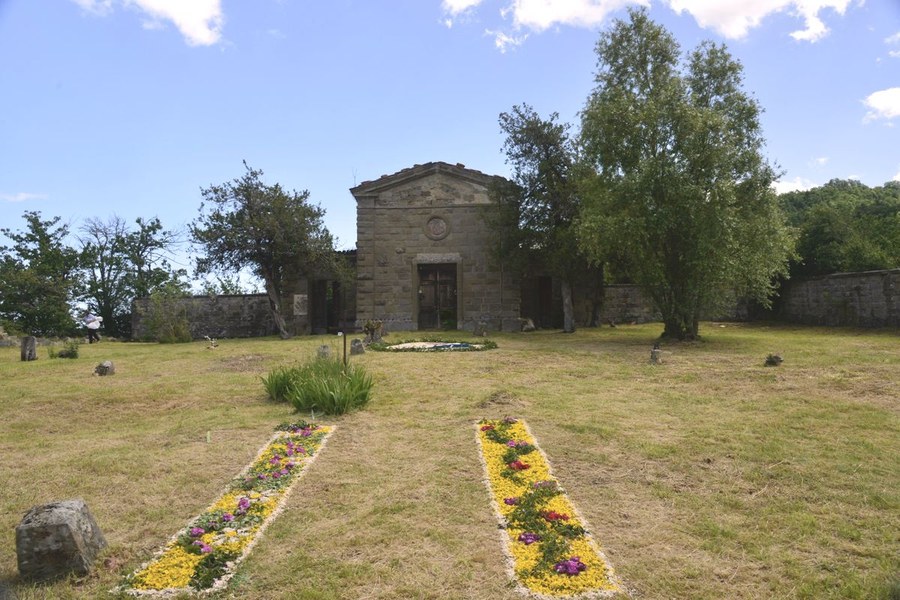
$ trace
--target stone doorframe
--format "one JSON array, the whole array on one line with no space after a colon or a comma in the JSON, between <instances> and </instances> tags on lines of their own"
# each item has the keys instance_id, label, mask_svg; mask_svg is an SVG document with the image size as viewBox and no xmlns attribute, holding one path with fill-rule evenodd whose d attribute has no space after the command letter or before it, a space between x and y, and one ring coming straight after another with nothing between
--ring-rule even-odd
<instances>
[{"instance_id":1,"label":"stone doorframe","mask_svg":"<svg viewBox=\"0 0 900 600\"><path fill-rule=\"evenodd\" d=\"M464 313L463 304L464 299L462 273L462 259L460 253L421 253L414 256L411 263L412 293L413 319L418 329L419 301L418 288L419 290L418 269L419 264L456 264L456 298L457 328L461 328Z\"/></svg>"}]
</instances>

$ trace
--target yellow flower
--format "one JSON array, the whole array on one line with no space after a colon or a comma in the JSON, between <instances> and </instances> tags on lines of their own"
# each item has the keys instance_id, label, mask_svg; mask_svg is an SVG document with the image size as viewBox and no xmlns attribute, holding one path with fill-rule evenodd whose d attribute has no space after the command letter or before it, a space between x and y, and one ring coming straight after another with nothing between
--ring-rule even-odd
<instances>
[{"instance_id":1,"label":"yellow flower","mask_svg":"<svg viewBox=\"0 0 900 600\"><path fill-rule=\"evenodd\" d=\"M569 546L569 557L576 556L587 568L576 575L559 574L550 569L538 574L531 573L541 560L540 542L526 544L518 541L521 530L510 528L507 532L507 546L513 561L514 570L523 585L533 592L556 597L566 597L588 592L615 591L620 589L609 566L585 534L571 540ZM550 473L550 467L524 423L518 422L506 426L506 432L512 440L533 445L537 450L519 457L522 462L529 464L529 468L515 472L517 481L503 475L509 468L503 458L509 447L488 438L488 432L479 428L479 440L487 474L487 482L496 507L504 520L516 507L503 502L508 498L520 498L534 489L534 484L543 481L556 481ZM574 507L565 495L561 494L549 499L541 509L545 512L553 511L570 517L565 522L570 525L583 526L575 514ZM505 425L500 421L482 422L498 428Z\"/></svg>"},{"instance_id":2,"label":"yellow flower","mask_svg":"<svg viewBox=\"0 0 900 600\"><path fill-rule=\"evenodd\" d=\"M140 590L160 590L172 588L182 588L187 587L195 571L197 565L202 559L202 555L189 553L179 545L169 545L163 554L145 568L135 573L132 582L132 588Z\"/></svg>"}]
</instances>

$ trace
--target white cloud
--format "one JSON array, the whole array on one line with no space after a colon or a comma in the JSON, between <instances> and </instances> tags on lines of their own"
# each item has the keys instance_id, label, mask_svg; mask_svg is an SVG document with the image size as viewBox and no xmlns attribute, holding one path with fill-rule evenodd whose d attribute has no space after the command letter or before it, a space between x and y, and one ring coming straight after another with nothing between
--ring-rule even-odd
<instances>
[{"instance_id":1,"label":"white cloud","mask_svg":"<svg viewBox=\"0 0 900 600\"><path fill-rule=\"evenodd\" d=\"M15 203L24 202L32 200L39 200L48 198L45 194L37 194L25 192L21 192L13 194L0 193L0 200L7 202Z\"/></svg>"},{"instance_id":2,"label":"white cloud","mask_svg":"<svg viewBox=\"0 0 900 600\"><path fill-rule=\"evenodd\" d=\"M209 46L220 42L224 19L221 7L221 0L118 0L123 6L135 8L144 14L146 18L142 25L146 29L160 29L166 21L173 23L185 38L188 44L194 46ZM112 11L115 0L71 0L92 14L105 15Z\"/></svg>"},{"instance_id":3,"label":"white cloud","mask_svg":"<svg viewBox=\"0 0 900 600\"><path fill-rule=\"evenodd\" d=\"M798 41L816 42L828 34L829 29L821 14L829 10L842 16L854 0L657 0L670 6L674 12L690 14L701 27L714 30L724 37L731 39L742 39L753 29L761 25L765 18L776 13L785 12L803 21L803 27L789 34ZM493 32L496 46L502 51L525 40L521 32L541 32L559 25L588 28L596 28L603 24L608 15L627 6L650 6L652 0L504 0L505 7L500 10L501 18L510 24L499 32ZM485 4L485 0L441 0L445 17L442 22L449 28Z\"/></svg>"},{"instance_id":4,"label":"white cloud","mask_svg":"<svg viewBox=\"0 0 900 600\"><path fill-rule=\"evenodd\" d=\"M898 170L897 174L893 177L893 181L897 181L900 182L900 170Z\"/></svg>"},{"instance_id":5,"label":"white cloud","mask_svg":"<svg viewBox=\"0 0 900 600\"><path fill-rule=\"evenodd\" d=\"M104 15L110 12L112 8L112 0L72 0L84 10L91 13L99 15Z\"/></svg>"},{"instance_id":6,"label":"white cloud","mask_svg":"<svg viewBox=\"0 0 900 600\"><path fill-rule=\"evenodd\" d=\"M895 118L900 117L900 87L894 87L875 92L871 94L862 102L870 109L864 117L863 122L869 122L875 120L884 119L890 122Z\"/></svg>"},{"instance_id":7,"label":"white cloud","mask_svg":"<svg viewBox=\"0 0 900 600\"><path fill-rule=\"evenodd\" d=\"M557 25L566 25L589 28L600 26L608 14L627 6L636 4L648 6L650 0L512 0L511 4L500 13L505 17L512 16L514 27L518 29L529 29L536 32L540 32Z\"/></svg>"},{"instance_id":8,"label":"white cloud","mask_svg":"<svg viewBox=\"0 0 900 600\"><path fill-rule=\"evenodd\" d=\"M777 194L781 194L794 191L805 191L817 186L816 184L809 180L798 176L790 180L785 181L783 180L775 182L772 186Z\"/></svg>"},{"instance_id":9,"label":"white cloud","mask_svg":"<svg viewBox=\"0 0 900 600\"><path fill-rule=\"evenodd\" d=\"M829 161L829 157L817 157L812 160L812 163L814 166L821 167L825 166L828 162Z\"/></svg>"},{"instance_id":10,"label":"white cloud","mask_svg":"<svg viewBox=\"0 0 900 600\"><path fill-rule=\"evenodd\" d=\"M495 38L495 45L501 53L505 53L509 48L521 46L528 37L527 34L516 36L511 36L503 32L499 31L486 30L485 33Z\"/></svg>"},{"instance_id":11,"label":"white cloud","mask_svg":"<svg viewBox=\"0 0 900 600\"><path fill-rule=\"evenodd\" d=\"M472 12L483 0L442 0L442 10L448 15L443 22L447 28L452 28L458 18L462 17Z\"/></svg>"},{"instance_id":12,"label":"white cloud","mask_svg":"<svg viewBox=\"0 0 900 600\"><path fill-rule=\"evenodd\" d=\"M444 10L452 15L456 15L475 7L480 4L483 0L442 0L442 7Z\"/></svg>"},{"instance_id":13,"label":"white cloud","mask_svg":"<svg viewBox=\"0 0 900 600\"><path fill-rule=\"evenodd\" d=\"M826 9L832 9L842 16L852 0L666 0L671 8L678 13L687 12L692 15L701 27L713 29L724 37L731 39L740 39L746 36L750 30L759 26L765 17L778 12L787 11L794 15L803 19L805 28L789 34L796 40L814 42L828 34L829 30L818 14Z\"/></svg>"},{"instance_id":14,"label":"white cloud","mask_svg":"<svg viewBox=\"0 0 900 600\"><path fill-rule=\"evenodd\" d=\"M885 38L884 42L889 45L894 44L900 44L900 32L898 32L893 35L886 38Z\"/></svg>"}]
</instances>

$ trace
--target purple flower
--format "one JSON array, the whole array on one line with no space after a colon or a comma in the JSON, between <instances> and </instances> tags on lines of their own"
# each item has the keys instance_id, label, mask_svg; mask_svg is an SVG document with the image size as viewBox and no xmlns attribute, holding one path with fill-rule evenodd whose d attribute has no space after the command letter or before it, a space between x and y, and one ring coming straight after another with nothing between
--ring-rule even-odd
<instances>
[{"instance_id":1,"label":"purple flower","mask_svg":"<svg viewBox=\"0 0 900 600\"><path fill-rule=\"evenodd\" d=\"M210 553L212 552L212 548L209 545L203 544L200 549L201 549L201 553L205 554Z\"/></svg>"},{"instance_id":2,"label":"purple flower","mask_svg":"<svg viewBox=\"0 0 900 600\"><path fill-rule=\"evenodd\" d=\"M267 478L267 475L263 473L261 473L257 476L259 480L263 480Z\"/></svg>"},{"instance_id":3,"label":"purple flower","mask_svg":"<svg viewBox=\"0 0 900 600\"><path fill-rule=\"evenodd\" d=\"M509 447L514 448L515 448L517 444L516 441L512 440L509 440L506 445Z\"/></svg>"},{"instance_id":4,"label":"purple flower","mask_svg":"<svg viewBox=\"0 0 900 600\"><path fill-rule=\"evenodd\" d=\"M288 456L293 456L295 452L294 451L293 447L291 447L289 446L286 451L285 454Z\"/></svg>"},{"instance_id":5,"label":"purple flower","mask_svg":"<svg viewBox=\"0 0 900 600\"><path fill-rule=\"evenodd\" d=\"M287 462L285 466L286 469L292 469L297 465L293 462Z\"/></svg>"},{"instance_id":6,"label":"purple flower","mask_svg":"<svg viewBox=\"0 0 900 600\"><path fill-rule=\"evenodd\" d=\"M528 532L524 532L518 536L518 540L526 545L530 545L531 544L539 541L542 539L540 535L535 533Z\"/></svg>"},{"instance_id":7,"label":"purple flower","mask_svg":"<svg viewBox=\"0 0 900 600\"><path fill-rule=\"evenodd\" d=\"M556 488L556 482L551 480L547 480L545 481L539 481L534 483L533 486L535 489L539 489L546 488L552 489Z\"/></svg>"},{"instance_id":8,"label":"purple flower","mask_svg":"<svg viewBox=\"0 0 900 600\"><path fill-rule=\"evenodd\" d=\"M518 504L520 500L519 497L506 497L508 498L504 498L504 503L511 506L516 505Z\"/></svg>"},{"instance_id":9,"label":"purple flower","mask_svg":"<svg viewBox=\"0 0 900 600\"><path fill-rule=\"evenodd\" d=\"M581 562L579 557L574 556L567 560L561 561L554 565L554 569L557 573L572 576L577 575L581 572L586 570L586 565L582 562Z\"/></svg>"},{"instance_id":10,"label":"purple flower","mask_svg":"<svg viewBox=\"0 0 900 600\"><path fill-rule=\"evenodd\" d=\"M279 455L275 455L272 459L269 460L270 464L276 465L280 463L281 458Z\"/></svg>"},{"instance_id":11,"label":"purple flower","mask_svg":"<svg viewBox=\"0 0 900 600\"><path fill-rule=\"evenodd\" d=\"M190 535L193 537L198 537L206 533L204 528L198 527L194 527L190 529Z\"/></svg>"},{"instance_id":12,"label":"purple flower","mask_svg":"<svg viewBox=\"0 0 900 600\"><path fill-rule=\"evenodd\" d=\"M507 424L513 424L517 423L517 420L515 418L507 417L505 418L504 418L503 422Z\"/></svg>"},{"instance_id":13,"label":"purple flower","mask_svg":"<svg viewBox=\"0 0 900 600\"><path fill-rule=\"evenodd\" d=\"M222 515L222 520L226 522L230 522L234 520L234 515L232 515L232 514L227 512Z\"/></svg>"}]
</instances>

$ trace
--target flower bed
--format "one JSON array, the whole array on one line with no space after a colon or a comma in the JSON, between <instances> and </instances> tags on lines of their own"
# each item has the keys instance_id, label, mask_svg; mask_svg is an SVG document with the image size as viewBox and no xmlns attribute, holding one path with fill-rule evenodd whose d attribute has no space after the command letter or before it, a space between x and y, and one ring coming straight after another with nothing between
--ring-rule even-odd
<instances>
[{"instance_id":1,"label":"flower bed","mask_svg":"<svg viewBox=\"0 0 900 600\"><path fill-rule=\"evenodd\" d=\"M610 565L587 530L587 526L552 475L548 461L537 445L526 425L513 419L483 420L477 424L478 438L492 500L502 528L511 575L517 580L521 591L541 597L600 597L611 596L623 591Z\"/></svg>"},{"instance_id":2,"label":"flower bed","mask_svg":"<svg viewBox=\"0 0 900 600\"><path fill-rule=\"evenodd\" d=\"M412 340L414 341L397 342L389 344L383 342L372 344L368 348L377 351L408 352L426 352L477 351L488 350L497 348L497 344L490 340L480 340L475 342L432 340Z\"/></svg>"},{"instance_id":3,"label":"flower bed","mask_svg":"<svg viewBox=\"0 0 900 600\"><path fill-rule=\"evenodd\" d=\"M234 479L220 498L172 538L155 558L127 577L122 590L133 596L173 596L187 592L207 593L223 588L271 521L280 511L287 497L302 473L325 443L334 428L303 423L282 425L250 465Z\"/></svg>"}]
</instances>

